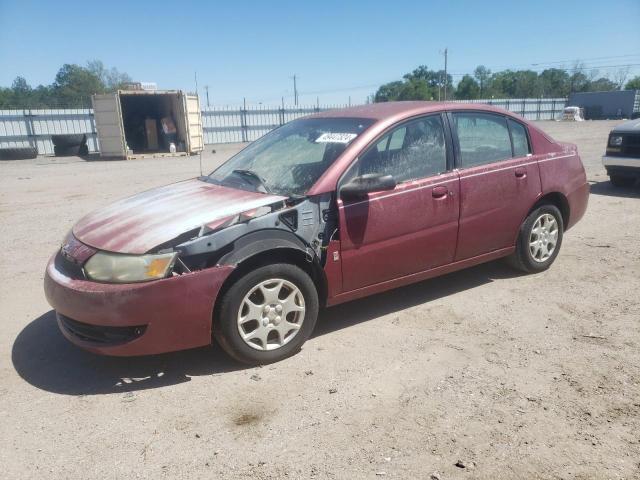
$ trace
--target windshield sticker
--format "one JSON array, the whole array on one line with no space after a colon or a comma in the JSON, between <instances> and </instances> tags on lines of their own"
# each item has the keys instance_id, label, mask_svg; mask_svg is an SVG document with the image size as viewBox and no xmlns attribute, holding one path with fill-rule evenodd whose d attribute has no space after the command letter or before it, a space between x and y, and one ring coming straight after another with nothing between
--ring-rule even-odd
<instances>
[{"instance_id":1,"label":"windshield sticker","mask_svg":"<svg viewBox=\"0 0 640 480\"><path fill-rule=\"evenodd\" d=\"M315 141L315 143L336 143L347 144L358 135L354 133L324 133L318 137Z\"/></svg>"}]
</instances>

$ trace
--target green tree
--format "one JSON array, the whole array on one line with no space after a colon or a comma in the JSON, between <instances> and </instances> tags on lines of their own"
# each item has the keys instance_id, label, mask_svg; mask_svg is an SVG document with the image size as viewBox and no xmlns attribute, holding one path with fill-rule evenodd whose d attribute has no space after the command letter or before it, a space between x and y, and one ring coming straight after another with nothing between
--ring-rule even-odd
<instances>
[{"instance_id":1,"label":"green tree","mask_svg":"<svg viewBox=\"0 0 640 480\"><path fill-rule=\"evenodd\" d=\"M588 91L611 91L618 90L618 85L606 77L602 77L595 80L591 81L587 84Z\"/></svg>"},{"instance_id":2,"label":"green tree","mask_svg":"<svg viewBox=\"0 0 640 480\"><path fill-rule=\"evenodd\" d=\"M375 94L375 102L383 102L394 101L398 100L403 85L403 81L393 81L395 82L390 82L379 87L379 88Z\"/></svg>"},{"instance_id":3,"label":"green tree","mask_svg":"<svg viewBox=\"0 0 640 480\"><path fill-rule=\"evenodd\" d=\"M491 76L490 84L491 83L490 93L494 97L505 97L507 98L515 96L516 88L516 72L509 70L495 73Z\"/></svg>"},{"instance_id":4,"label":"green tree","mask_svg":"<svg viewBox=\"0 0 640 480\"><path fill-rule=\"evenodd\" d=\"M11 106L10 101L13 91L9 88L0 87L0 109L6 109L10 107Z\"/></svg>"},{"instance_id":5,"label":"green tree","mask_svg":"<svg viewBox=\"0 0 640 480\"><path fill-rule=\"evenodd\" d=\"M100 78L94 73L78 65L72 64L64 64L56 75L53 86L53 90L57 101L64 106L77 107L88 106L91 95L97 93L104 93L106 89Z\"/></svg>"},{"instance_id":6,"label":"green tree","mask_svg":"<svg viewBox=\"0 0 640 480\"><path fill-rule=\"evenodd\" d=\"M486 67L482 65L478 65L474 71L474 75L479 84L479 96L481 97L485 95L486 87L488 87L488 82L491 76L491 70Z\"/></svg>"},{"instance_id":7,"label":"green tree","mask_svg":"<svg viewBox=\"0 0 640 480\"><path fill-rule=\"evenodd\" d=\"M433 99L432 89L429 86L426 80L417 78L413 78L403 83L399 93L398 100L429 100Z\"/></svg>"},{"instance_id":8,"label":"green tree","mask_svg":"<svg viewBox=\"0 0 640 480\"><path fill-rule=\"evenodd\" d=\"M435 71L431 70L426 66L422 65L403 76L404 81L398 81L390 82L381 86L375 94L375 101L380 102L400 100L432 100L440 98L439 92L443 92L444 79L447 78L448 97L452 97L454 92L454 88L451 75L444 75L444 71Z\"/></svg>"},{"instance_id":9,"label":"green tree","mask_svg":"<svg viewBox=\"0 0 640 480\"><path fill-rule=\"evenodd\" d=\"M541 95L547 97L564 97L568 95L570 86L569 78L569 74L564 70L556 68L551 68L543 70L539 75Z\"/></svg>"},{"instance_id":10,"label":"green tree","mask_svg":"<svg viewBox=\"0 0 640 480\"><path fill-rule=\"evenodd\" d=\"M478 83L474 78L469 75L464 75L458 84L456 88L456 93L455 95L457 99L475 99L479 98L480 87Z\"/></svg>"},{"instance_id":11,"label":"green tree","mask_svg":"<svg viewBox=\"0 0 640 480\"><path fill-rule=\"evenodd\" d=\"M521 70L514 72L514 87L513 96L516 98L525 98L529 97L532 98L540 96L540 85L538 79L538 75L536 72L529 70Z\"/></svg>"},{"instance_id":12,"label":"green tree","mask_svg":"<svg viewBox=\"0 0 640 480\"><path fill-rule=\"evenodd\" d=\"M640 90L640 76L636 76L630 80L626 83L625 88L627 90Z\"/></svg>"},{"instance_id":13,"label":"green tree","mask_svg":"<svg viewBox=\"0 0 640 480\"><path fill-rule=\"evenodd\" d=\"M132 82L131 78L128 74L118 71L114 66L110 69L105 67L102 61L98 60L92 60L87 63L87 70L100 79L106 91L112 92L123 88L125 84Z\"/></svg>"},{"instance_id":14,"label":"green tree","mask_svg":"<svg viewBox=\"0 0 640 480\"><path fill-rule=\"evenodd\" d=\"M404 75L403 78L408 81L413 80L424 80L431 89L441 88L444 84L445 80L445 75L444 70L435 71L430 69L425 65L421 65L410 73ZM446 74L447 87L453 85L453 80L451 74ZM435 95L437 97L437 90Z\"/></svg>"}]
</instances>

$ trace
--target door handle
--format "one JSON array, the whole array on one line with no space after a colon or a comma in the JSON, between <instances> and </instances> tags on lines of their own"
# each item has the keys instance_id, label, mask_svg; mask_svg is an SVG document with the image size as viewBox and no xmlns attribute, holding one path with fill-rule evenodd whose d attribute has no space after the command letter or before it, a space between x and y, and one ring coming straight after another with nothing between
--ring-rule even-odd
<instances>
[{"instance_id":1,"label":"door handle","mask_svg":"<svg viewBox=\"0 0 640 480\"><path fill-rule=\"evenodd\" d=\"M516 178L525 178L526 176L526 169L521 167L517 168L514 171Z\"/></svg>"},{"instance_id":2,"label":"door handle","mask_svg":"<svg viewBox=\"0 0 640 480\"><path fill-rule=\"evenodd\" d=\"M447 196L448 192L448 188L444 186L437 186L432 189L432 194L433 198L439 199L444 198Z\"/></svg>"}]
</instances>

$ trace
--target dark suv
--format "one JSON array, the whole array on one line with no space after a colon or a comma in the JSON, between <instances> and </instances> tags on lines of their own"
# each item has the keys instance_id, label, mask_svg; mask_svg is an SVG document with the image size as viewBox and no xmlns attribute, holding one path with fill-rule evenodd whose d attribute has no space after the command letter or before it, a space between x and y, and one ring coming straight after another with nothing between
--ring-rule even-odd
<instances>
[{"instance_id":1,"label":"dark suv","mask_svg":"<svg viewBox=\"0 0 640 480\"><path fill-rule=\"evenodd\" d=\"M640 118L622 123L610 131L606 149L606 153L602 160L612 184L618 187L629 187L633 185L640 176Z\"/></svg>"}]
</instances>

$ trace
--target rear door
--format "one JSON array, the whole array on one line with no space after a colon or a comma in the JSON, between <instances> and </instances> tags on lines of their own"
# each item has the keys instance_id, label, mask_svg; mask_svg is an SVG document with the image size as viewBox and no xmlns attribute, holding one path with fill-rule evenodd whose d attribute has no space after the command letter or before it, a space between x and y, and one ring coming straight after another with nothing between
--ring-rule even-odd
<instances>
[{"instance_id":1,"label":"rear door","mask_svg":"<svg viewBox=\"0 0 640 480\"><path fill-rule=\"evenodd\" d=\"M92 96L92 102L94 114L94 118L98 136L100 155L102 157L111 157L126 158L126 144L122 124L120 103L118 93L109 93L107 94L97 94Z\"/></svg>"},{"instance_id":2,"label":"rear door","mask_svg":"<svg viewBox=\"0 0 640 480\"><path fill-rule=\"evenodd\" d=\"M453 134L456 144L456 163L460 177L460 223L456 261L470 258L514 245L522 221L541 193L541 185L537 162L532 156L526 126L503 115L483 112L465 111L451 113Z\"/></svg>"},{"instance_id":3,"label":"rear door","mask_svg":"<svg viewBox=\"0 0 640 480\"><path fill-rule=\"evenodd\" d=\"M459 183L457 172L451 170L452 163L450 138L441 114L420 118L401 124L378 140L363 153L345 175L340 184L346 183L354 177L371 173L392 174L398 183L394 190L370 193L366 199L351 201L338 199L343 280L343 291L349 291L412 274L452 262L456 243L459 209L458 205Z\"/></svg>"},{"instance_id":4,"label":"rear door","mask_svg":"<svg viewBox=\"0 0 640 480\"><path fill-rule=\"evenodd\" d=\"M184 109L186 118L187 136L188 142L187 149L189 153L196 153L202 151L204 146L201 112L199 101L199 97L195 95L184 94Z\"/></svg>"}]
</instances>

